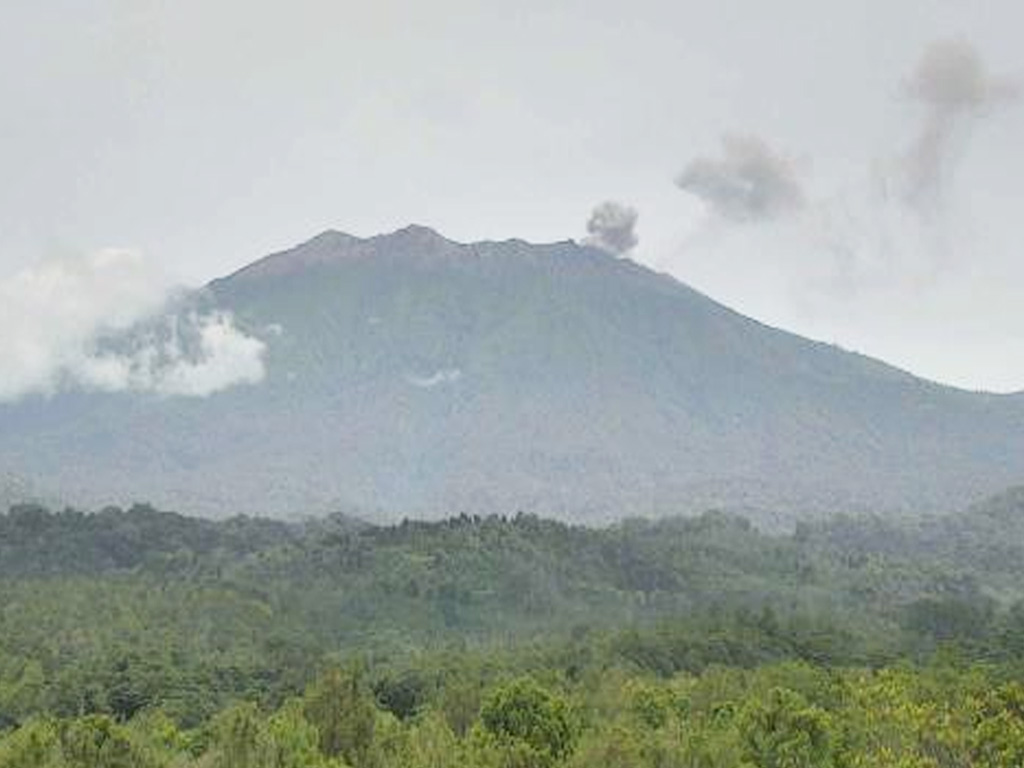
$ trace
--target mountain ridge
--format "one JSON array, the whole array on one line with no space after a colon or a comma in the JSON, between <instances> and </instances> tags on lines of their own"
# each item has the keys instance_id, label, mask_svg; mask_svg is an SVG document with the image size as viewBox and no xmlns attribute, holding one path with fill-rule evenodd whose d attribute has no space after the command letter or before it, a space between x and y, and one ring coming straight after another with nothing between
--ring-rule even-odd
<instances>
[{"instance_id":1,"label":"mountain ridge","mask_svg":"<svg viewBox=\"0 0 1024 768\"><path fill-rule=\"evenodd\" d=\"M928 381L876 359L757 322L666 275L573 241L533 245L521 240L457 243L417 225L365 239L330 230L208 284L195 298L203 307L231 312L241 327L267 343L267 380L201 400L163 399L133 395L60 394L48 409L37 404L0 408L0 469L35 478L56 478L64 495L98 505L126 502L124 484L130 477L132 499L209 515L248 512L288 515L344 511L379 519L472 512L530 511L580 520L692 512L718 506L745 510L768 524L839 510L932 511L960 506L1024 480L1024 397L973 393Z\"/></svg>"},{"instance_id":2,"label":"mountain ridge","mask_svg":"<svg viewBox=\"0 0 1024 768\"><path fill-rule=\"evenodd\" d=\"M847 348L835 343L799 334L784 327L765 322L725 305L670 273L661 271L627 258L613 256L596 247L570 239L555 241L535 242L513 237L501 240L458 241L450 239L432 227L420 224L410 224L392 232L363 237L332 228L327 229L295 246L272 253L223 276L210 280L203 289L216 291L217 287L236 279L271 277L300 268L330 263L330 257L318 262L314 260L302 260L299 254L311 249L337 258L336 249L340 246L368 249L372 244L392 238L413 239L433 245L442 243L468 253L484 248L506 245L526 246L532 248L557 248L569 245L588 250L608 261L630 266L651 276L671 282L745 321L758 325L767 331L781 333L795 339L853 356L932 386L964 393L1002 398L1024 398L1024 388L1010 392L999 392L978 388L963 387L934 380L874 355L868 351ZM368 253L356 251L345 255L363 256Z\"/></svg>"}]
</instances>

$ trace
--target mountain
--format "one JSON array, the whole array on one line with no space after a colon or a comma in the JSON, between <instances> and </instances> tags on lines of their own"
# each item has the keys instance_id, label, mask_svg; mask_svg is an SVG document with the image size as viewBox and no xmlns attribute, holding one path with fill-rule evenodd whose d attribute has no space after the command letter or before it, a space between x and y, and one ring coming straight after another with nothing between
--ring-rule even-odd
<instances>
[{"instance_id":1,"label":"mountain","mask_svg":"<svg viewBox=\"0 0 1024 768\"><path fill-rule=\"evenodd\" d=\"M1024 396L969 393L928 382L875 360L761 325L673 279L572 241L536 246L519 240L458 244L425 227L365 239L331 231L213 282L193 298L194 305L231 311L241 326L267 342L267 380L201 399L132 394L71 393L0 407L0 470L33 478L40 486L89 505L142 500L183 511L223 515L239 511L294 516L341 511L376 519L468 512L531 512L585 520L729 507L767 523L833 510L919 511L950 510L1024 480Z\"/></svg>"}]
</instances>

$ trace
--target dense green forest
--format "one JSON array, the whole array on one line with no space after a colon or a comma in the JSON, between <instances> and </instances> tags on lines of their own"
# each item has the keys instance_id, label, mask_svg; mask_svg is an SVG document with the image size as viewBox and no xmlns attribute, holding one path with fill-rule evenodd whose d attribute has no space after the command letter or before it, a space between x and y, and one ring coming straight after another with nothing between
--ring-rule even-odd
<instances>
[{"instance_id":1,"label":"dense green forest","mask_svg":"<svg viewBox=\"0 0 1024 768\"><path fill-rule=\"evenodd\" d=\"M769 536L739 517L719 512L662 521L631 520L603 528L575 527L523 514L372 526L342 516L296 524L238 517L220 522L192 519L142 506L89 514L21 505L0 516L0 766L106 767L503 766L708 766L1017 766L1024 759L1024 492L1018 489L954 516L898 523L870 517L838 517Z\"/></svg>"}]
</instances>

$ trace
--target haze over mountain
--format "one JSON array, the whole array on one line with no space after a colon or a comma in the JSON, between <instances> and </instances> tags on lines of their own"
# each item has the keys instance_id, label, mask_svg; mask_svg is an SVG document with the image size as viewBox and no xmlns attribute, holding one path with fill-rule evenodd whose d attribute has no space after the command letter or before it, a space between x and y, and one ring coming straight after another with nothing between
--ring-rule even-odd
<instances>
[{"instance_id":1,"label":"haze over mountain","mask_svg":"<svg viewBox=\"0 0 1024 768\"><path fill-rule=\"evenodd\" d=\"M210 284L180 309L231 312L238 326L266 343L266 379L201 398L70 392L0 406L0 475L31 479L37 488L85 504L99 505L139 499L183 511L216 514L255 512L293 516L341 510L378 518L524 510L582 520L695 511L711 506L742 508L764 521L835 510L924 511L955 508L1024 480L1024 396L971 393L933 384L880 362L756 323L669 277L572 241L536 246L519 240L457 244L424 227L415 226L367 240L332 231Z\"/></svg>"}]
</instances>

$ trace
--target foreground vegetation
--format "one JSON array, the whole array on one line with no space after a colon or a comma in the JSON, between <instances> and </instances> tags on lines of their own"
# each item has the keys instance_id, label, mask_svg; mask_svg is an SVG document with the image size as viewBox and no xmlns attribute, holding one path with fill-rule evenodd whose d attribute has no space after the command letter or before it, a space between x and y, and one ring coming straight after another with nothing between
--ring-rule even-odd
<instances>
[{"instance_id":1,"label":"foreground vegetation","mask_svg":"<svg viewBox=\"0 0 1024 768\"><path fill-rule=\"evenodd\" d=\"M373 527L342 518L297 525L241 518L216 524L139 507L91 515L21 506L0 517L0 767L152 768L270 768L428 766L588 767L1013 766L1024 764L1024 493L1016 491L956 517L896 525L875 519L840 518L777 536L764 535L740 518L714 513L693 520L634 521L603 529L575 528L525 515Z\"/></svg>"},{"instance_id":2,"label":"foreground vegetation","mask_svg":"<svg viewBox=\"0 0 1024 768\"><path fill-rule=\"evenodd\" d=\"M250 702L234 704L198 727L187 731L158 710L144 712L123 723L108 715L32 719L0 741L0 765L15 767L97 766L265 768L325 768L345 765L404 768L466 766L627 768L666 766L826 768L844 766L973 766L999 768L1021 765L1024 758L1024 688L989 670L948 667L875 670L826 669L802 663L787 663L747 670L713 667L696 676L682 673L661 679L641 669L588 669L581 679L569 680L555 666L480 689L458 674L426 692L414 689L427 681L412 676L385 688L397 698L387 710L359 670L327 673L300 695L266 712Z\"/></svg>"}]
</instances>

